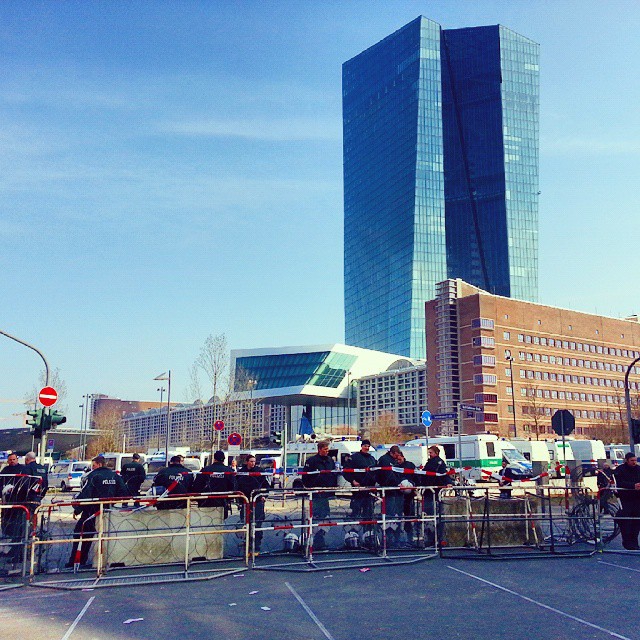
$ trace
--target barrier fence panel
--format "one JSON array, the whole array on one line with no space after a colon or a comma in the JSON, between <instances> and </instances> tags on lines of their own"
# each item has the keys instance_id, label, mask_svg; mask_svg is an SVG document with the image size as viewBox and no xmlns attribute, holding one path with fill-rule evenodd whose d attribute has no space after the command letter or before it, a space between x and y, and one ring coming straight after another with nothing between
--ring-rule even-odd
<instances>
[{"instance_id":1,"label":"barrier fence panel","mask_svg":"<svg viewBox=\"0 0 640 640\"><path fill-rule=\"evenodd\" d=\"M599 493L598 499L599 521L600 533L603 545L603 552L621 554L636 555L640 554L640 548L637 543L640 532L640 491L636 489L629 489L612 486L611 488L602 489Z\"/></svg>"},{"instance_id":2,"label":"barrier fence panel","mask_svg":"<svg viewBox=\"0 0 640 640\"><path fill-rule=\"evenodd\" d=\"M595 553L599 540L596 498L584 489L543 486L531 487L488 487L480 488L476 487L448 487L440 492L438 502L440 537L440 552L442 557L526 558L555 555L586 556Z\"/></svg>"},{"instance_id":3,"label":"barrier fence panel","mask_svg":"<svg viewBox=\"0 0 640 640\"><path fill-rule=\"evenodd\" d=\"M91 586L110 586L183 580L209 579L232 573L246 566L249 537L249 523L246 516L239 518L238 511L247 512L248 499L242 494L234 492L191 495L156 498L135 498L123 503L122 499L59 502L40 506L35 512L30 571L33 585L77 589Z\"/></svg>"},{"instance_id":4,"label":"barrier fence panel","mask_svg":"<svg viewBox=\"0 0 640 640\"><path fill-rule=\"evenodd\" d=\"M26 576L30 525L30 513L27 505L9 504L1 504L0 509L0 523L1 527L0 550L0 576L4 583L15 578L21 578Z\"/></svg>"},{"instance_id":5,"label":"barrier fence panel","mask_svg":"<svg viewBox=\"0 0 640 640\"><path fill-rule=\"evenodd\" d=\"M368 488L359 487L351 490L321 489L257 492L252 497L252 517L250 558L252 568L261 569L310 571L371 566L383 564L404 564L436 557L437 533L435 510L435 494L433 488Z\"/></svg>"}]
</instances>

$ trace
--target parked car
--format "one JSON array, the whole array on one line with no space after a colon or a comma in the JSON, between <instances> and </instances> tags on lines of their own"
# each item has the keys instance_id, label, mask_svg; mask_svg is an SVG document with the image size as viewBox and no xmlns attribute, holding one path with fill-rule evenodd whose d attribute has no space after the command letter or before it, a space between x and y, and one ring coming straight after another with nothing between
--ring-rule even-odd
<instances>
[{"instance_id":1,"label":"parked car","mask_svg":"<svg viewBox=\"0 0 640 640\"><path fill-rule=\"evenodd\" d=\"M54 464L50 469L48 479L50 488L58 488L62 491L67 491L80 490L81 486L81 480L86 471L91 469L91 461L63 461Z\"/></svg>"}]
</instances>

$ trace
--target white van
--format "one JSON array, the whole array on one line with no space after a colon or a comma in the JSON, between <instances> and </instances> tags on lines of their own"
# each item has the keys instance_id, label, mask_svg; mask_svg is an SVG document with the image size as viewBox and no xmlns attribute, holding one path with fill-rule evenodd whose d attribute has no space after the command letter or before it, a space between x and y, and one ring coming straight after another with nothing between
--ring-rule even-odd
<instances>
[{"instance_id":1,"label":"white van","mask_svg":"<svg viewBox=\"0 0 640 640\"><path fill-rule=\"evenodd\" d=\"M111 452L102 454L105 459L105 466L110 469L119 473L121 470L123 465L133 461L133 453L128 453ZM144 465L146 461L146 457L145 454L140 454L140 463Z\"/></svg>"},{"instance_id":2,"label":"white van","mask_svg":"<svg viewBox=\"0 0 640 640\"><path fill-rule=\"evenodd\" d=\"M287 479L285 489L300 489L304 488L300 474L308 458L316 455L318 450L317 441L312 442L294 442L287 445L286 467ZM341 439L331 440L329 446L329 456L335 460L337 470L348 466L348 461L350 456L361 449L361 441L347 437L341 437ZM338 488L346 488L352 486L340 475L338 481Z\"/></svg>"},{"instance_id":3,"label":"white van","mask_svg":"<svg viewBox=\"0 0 640 640\"><path fill-rule=\"evenodd\" d=\"M612 444L608 445L605 445L606 460L610 465L613 469L619 465L624 463L626 453L629 449L628 445L618 444Z\"/></svg>"},{"instance_id":4,"label":"white van","mask_svg":"<svg viewBox=\"0 0 640 640\"><path fill-rule=\"evenodd\" d=\"M557 440L545 440L549 453L551 465L553 467L558 463L563 464L566 462L571 462L575 460L575 457L569 439L565 439L564 450L563 449L563 443L561 439Z\"/></svg>"},{"instance_id":5,"label":"white van","mask_svg":"<svg viewBox=\"0 0 640 640\"><path fill-rule=\"evenodd\" d=\"M602 466L606 460L606 454L604 445L601 440L577 440L569 440L569 443L577 465L581 462L583 475L588 476L594 476L598 468Z\"/></svg>"},{"instance_id":6,"label":"white van","mask_svg":"<svg viewBox=\"0 0 640 640\"><path fill-rule=\"evenodd\" d=\"M428 445L436 445L444 452L449 465L455 468L462 467L461 475L464 480L481 481L492 480L491 475L499 472L502 465L502 460L506 459L517 474L523 478L532 477L532 464L507 440L498 438L495 434L475 434L456 436L438 436L429 438ZM406 445L427 445L426 438L420 438L406 442Z\"/></svg>"},{"instance_id":7,"label":"white van","mask_svg":"<svg viewBox=\"0 0 640 640\"><path fill-rule=\"evenodd\" d=\"M48 475L49 488L57 488L63 491L81 490L81 480L86 471L91 471L91 461L70 461L60 461L51 466Z\"/></svg>"},{"instance_id":8,"label":"white van","mask_svg":"<svg viewBox=\"0 0 640 640\"><path fill-rule=\"evenodd\" d=\"M551 460L548 448L545 441L531 440L523 438L512 438L509 440L532 465L537 462L546 465L545 470L549 465Z\"/></svg>"}]
</instances>

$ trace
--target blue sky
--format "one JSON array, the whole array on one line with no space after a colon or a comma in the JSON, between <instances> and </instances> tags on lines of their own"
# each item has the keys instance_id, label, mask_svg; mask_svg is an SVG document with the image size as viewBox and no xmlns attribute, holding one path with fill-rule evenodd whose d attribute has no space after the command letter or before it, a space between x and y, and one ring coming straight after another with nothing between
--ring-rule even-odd
<instances>
[{"instance_id":1,"label":"blue sky","mask_svg":"<svg viewBox=\"0 0 640 640\"><path fill-rule=\"evenodd\" d=\"M640 7L635 1L375 1L117 2L4 1L0 4L2 73L0 77L0 292L2 303L1 328L39 346L69 384L70 422L79 422L82 394L101 392L129 399L156 399L154 376L171 367L176 399L185 400L189 368L208 334L226 333L232 348L339 342L343 340L341 63L421 14L449 28L501 23L541 43L540 302L617 317L640 311L638 278L640 267L637 170L640 158L640 90L637 67L640 56ZM0 427L16 423L21 406L12 401L34 386L40 366L36 355L0 336Z\"/></svg>"}]
</instances>

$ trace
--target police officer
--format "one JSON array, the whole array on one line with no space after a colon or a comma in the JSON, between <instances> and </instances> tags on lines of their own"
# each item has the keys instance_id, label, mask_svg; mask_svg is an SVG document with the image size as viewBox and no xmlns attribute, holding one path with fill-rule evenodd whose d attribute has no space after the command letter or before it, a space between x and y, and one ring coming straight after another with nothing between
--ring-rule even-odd
<instances>
[{"instance_id":1,"label":"police officer","mask_svg":"<svg viewBox=\"0 0 640 640\"><path fill-rule=\"evenodd\" d=\"M407 543L413 544L413 531L414 529L412 520L415 515L415 492L408 488L411 485L416 486L415 475L405 475L401 478L398 486L406 486L407 488L401 489L402 501L402 514L404 522L403 527L407 537ZM410 470L415 471L416 465L412 462L407 460L401 451L395 466Z\"/></svg>"},{"instance_id":2,"label":"police officer","mask_svg":"<svg viewBox=\"0 0 640 640\"><path fill-rule=\"evenodd\" d=\"M374 497L369 491L358 491L353 493L351 504L353 518L369 520L373 519L373 513ZM361 443L360 451L354 453L351 457L350 466L354 469L369 469L377 465L375 457L370 453L371 447L371 441L365 438ZM344 476L351 484L354 488L367 487L374 487L376 482L375 473L371 471L366 471L358 473L345 473Z\"/></svg>"},{"instance_id":3,"label":"police officer","mask_svg":"<svg viewBox=\"0 0 640 640\"><path fill-rule=\"evenodd\" d=\"M92 470L86 478L83 488L76 498L79 500L125 498L129 497L128 489L120 476L105 466L105 458L101 454L92 459ZM74 536L76 540L73 544L70 558L66 566L71 567L78 565L82 567L86 565L93 535L96 530L96 518L100 511L99 505L81 504L74 507L74 517L80 516L74 530ZM84 540L81 544L78 553L79 540Z\"/></svg>"},{"instance_id":4,"label":"police officer","mask_svg":"<svg viewBox=\"0 0 640 640\"><path fill-rule=\"evenodd\" d=\"M214 460L213 464L205 466L196 476L193 489L195 493L219 493L232 492L236 490L236 485L235 472L231 467L224 464L225 458L224 452L219 450L214 453ZM229 503L227 499L218 497L212 497L197 501L200 507L224 507L224 518L226 519L229 512Z\"/></svg>"},{"instance_id":5,"label":"police officer","mask_svg":"<svg viewBox=\"0 0 640 640\"><path fill-rule=\"evenodd\" d=\"M399 489L392 491L385 491L384 496L385 513L387 517L392 520L398 520L402 515L404 503L404 496ZM391 469L382 469L377 472L377 480L379 485L383 487L398 487L404 479L404 475ZM398 445L393 445L387 454L383 455L378 461L378 467L400 467L400 463L405 460ZM387 545L391 546L399 544L400 534L400 527L398 522L387 523L386 530Z\"/></svg>"},{"instance_id":6,"label":"police officer","mask_svg":"<svg viewBox=\"0 0 640 640\"><path fill-rule=\"evenodd\" d=\"M256 457L250 454L246 459L245 464L240 467L236 480L238 490L242 492L250 502L254 498L254 526L260 529L265 519L265 502L266 496L262 494L258 496L252 496L253 492L269 489L271 485L267 476L260 474L260 469L256 468ZM263 536L263 531L256 531L255 536L255 552L260 551L261 543ZM244 504L241 513L241 520L244 521L245 513Z\"/></svg>"},{"instance_id":7,"label":"police officer","mask_svg":"<svg viewBox=\"0 0 640 640\"><path fill-rule=\"evenodd\" d=\"M132 461L123 463L121 470L121 475L131 494L134 497L139 496L140 488L146 477L146 473L144 467L140 462L141 458L138 453L134 453L132 457Z\"/></svg>"},{"instance_id":8,"label":"police officer","mask_svg":"<svg viewBox=\"0 0 640 640\"><path fill-rule=\"evenodd\" d=\"M193 483L193 475L191 471L182 465L182 456L176 455L169 460L169 465L159 470L154 478L153 487L158 487L164 490L163 494L167 497L186 494L192 491ZM187 500L170 500L166 501L160 500L156 504L157 510L163 510L175 508L186 508Z\"/></svg>"},{"instance_id":9,"label":"police officer","mask_svg":"<svg viewBox=\"0 0 640 640\"><path fill-rule=\"evenodd\" d=\"M317 454L308 458L302 472L321 472L302 476L302 482L307 489L324 489L337 487L337 473L332 473L335 469L335 462L329 455L329 441L320 441L317 445ZM313 520L322 520L330 517L329 493L318 493L313 496ZM319 529L314 535L313 546L315 550L320 551L326 549L325 533L323 529Z\"/></svg>"},{"instance_id":10,"label":"police officer","mask_svg":"<svg viewBox=\"0 0 640 640\"><path fill-rule=\"evenodd\" d=\"M640 550L638 542L638 536L640 532L640 467L637 463L637 458L633 452L627 452L625 456L625 462L617 467L614 472L617 487L621 489L618 493L622 504L622 508L618 515L620 518L619 523L623 547L628 550Z\"/></svg>"},{"instance_id":11,"label":"police officer","mask_svg":"<svg viewBox=\"0 0 640 640\"><path fill-rule=\"evenodd\" d=\"M40 484L30 483L30 489L26 500L36 506L40 503L45 496L48 490L48 471L46 465L40 464L36 460L36 456L35 452L31 451L25 455L24 473L27 475L40 478Z\"/></svg>"},{"instance_id":12,"label":"police officer","mask_svg":"<svg viewBox=\"0 0 640 640\"><path fill-rule=\"evenodd\" d=\"M2 470L0 477L0 488L3 504L20 504L26 497L23 490L26 478L13 477L25 474L23 466L18 461L17 453L9 453L7 460L7 464ZM3 535L11 539L10 552L9 557L11 562L19 562L22 552L21 545L24 539L26 521L25 512L21 509L3 509L1 516L1 529Z\"/></svg>"},{"instance_id":13,"label":"police officer","mask_svg":"<svg viewBox=\"0 0 640 640\"><path fill-rule=\"evenodd\" d=\"M446 464L440 456L440 449L436 444L428 447L428 459L422 470L428 473L422 477L421 484L426 487L434 487L433 492L425 492L423 498L423 512L429 516L434 516L436 509L436 504L438 495L441 488L452 483L451 478L447 475L448 471ZM429 546L435 543L434 533L429 524L425 537L425 543ZM442 527L438 524L438 534L440 538L442 534Z\"/></svg>"}]
</instances>

